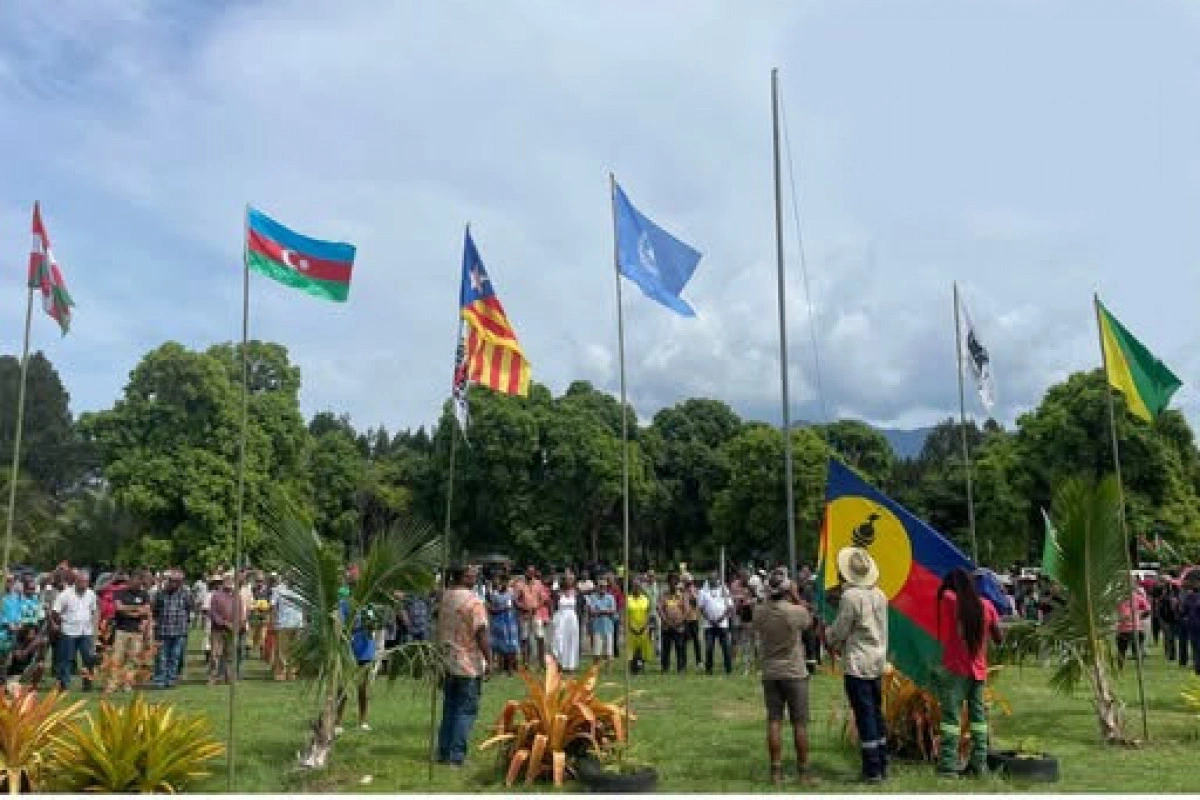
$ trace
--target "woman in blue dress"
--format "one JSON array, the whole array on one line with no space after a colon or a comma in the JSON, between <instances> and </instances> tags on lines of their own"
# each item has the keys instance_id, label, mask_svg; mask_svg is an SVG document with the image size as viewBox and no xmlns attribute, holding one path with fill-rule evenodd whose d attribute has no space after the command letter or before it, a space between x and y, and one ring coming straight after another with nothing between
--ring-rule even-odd
<instances>
[{"instance_id":1,"label":"woman in blue dress","mask_svg":"<svg viewBox=\"0 0 1200 800\"><path fill-rule=\"evenodd\" d=\"M487 604L489 613L491 649L497 661L497 667L511 677L516 667L519 644L518 621L514 598L508 586L508 575L499 571L493 578L492 590L488 593Z\"/></svg>"},{"instance_id":2,"label":"woman in blue dress","mask_svg":"<svg viewBox=\"0 0 1200 800\"><path fill-rule=\"evenodd\" d=\"M517 629L517 611L516 602L509 587L509 575L504 572L498 572L492 579L492 589L487 594L487 611L491 629L492 651L498 669L503 669L505 674L511 675L513 670L517 668L517 652L521 644Z\"/></svg>"}]
</instances>

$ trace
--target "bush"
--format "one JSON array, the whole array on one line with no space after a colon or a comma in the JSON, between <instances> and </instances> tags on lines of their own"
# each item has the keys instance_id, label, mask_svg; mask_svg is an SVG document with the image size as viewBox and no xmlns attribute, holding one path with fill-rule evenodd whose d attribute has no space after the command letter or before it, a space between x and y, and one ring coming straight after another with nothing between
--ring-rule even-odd
<instances>
[{"instance_id":1,"label":"bush","mask_svg":"<svg viewBox=\"0 0 1200 800\"><path fill-rule=\"evenodd\" d=\"M0 767L0 788L14 794L20 791L43 791L48 768L46 755L55 736L60 733L83 706L82 701L66 705L63 696L58 690L39 697L37 692L23 686L11 692L0 690L0 758L4 759Z\"/></svg>"},{"instance_id":2,"label":"bush","mask_svg":"<svg viewBox=\"0 0 1200 800\"><path fill-rule=\"evenodd\" d=\"M626 741L625 721L626 711L620 704L599 702L594 693L599 669L597 664L581 677L563 682L557 663L547 655L545 678L540 682L523 669L520 674L530 691L524 701L509 700L494 727L495 734L480 745L480 751L501 743L505 746L501 763L505 771L505 785L511 787L525 767L527 785L543 774L550 774L555 786L561 786L568 771L567 757L588 754L603 758L615 746Z\"/></svg>"},{"instance_id":3,"label":"bush","mask_svg":"<svg viewBox=\"0 0 1200 800\"><path fill-rule=\"evenodd\" d=\"M139 692L127 706L118 706L101 699L97 718L87 712L82 723L70 723L62 734L55 736L50 758L56 790L68 792L154 793L160 792L177 793L192 782L209 774L206 764L224 753L225 747L210 735L208 719L203 715L190 716L178 713L168 704L148 704Z\"/></svg>"}]
</instances>

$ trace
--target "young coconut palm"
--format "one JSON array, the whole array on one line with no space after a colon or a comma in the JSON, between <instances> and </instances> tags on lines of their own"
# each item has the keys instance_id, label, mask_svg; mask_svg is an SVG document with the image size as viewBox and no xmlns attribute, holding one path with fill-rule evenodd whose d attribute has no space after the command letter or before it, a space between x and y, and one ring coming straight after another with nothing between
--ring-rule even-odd
<instances>
[{"instance_id":1,"label":"young coconut palm","mask_svg":"<svg viewBox=\"0 0 1200 800\"><path fill-rule=\"evenodd\" d=\"M1085 680L1090 686L1101 737L1108 743L1124 743L1122 706L1115 692L1112 632L1116 627L1117 605L1128 598L1129 590L1117 482L1110 475L1097 482L1073 478L1061 486L1054 499L1053 512L1061 555L1058 573L1063 602L1040 626L1022 622L1009 629L1003 651L1019 660L1054 652L1057 668L1051 678L1051 686L1068 693Z\"/></svg>"},{"instance_id":2,"label":"young coconut palm","mask_svg":"<svg viewBox=\"0 0 1200 800\"><path fill-rule=\"evenodd\" d=\"M345 570L339 546L323 542L311 527L295 518L281 518L270 524L274 555L287 588L295 594L306 624L291 654L302 678L308 680L318 701L318 713L308 745L298 756L303 767L323 768L332 749L339 699L351 696L372 667L358 664L351 651L352 623L376 604L390 604L393 591L427 591L433 586L434 572L440 553L440 538L425 525L412 521L398 522L371 544L348 599L348 614L344 622L338 593ZM436 680L442 665L432 644L415 643L389 651L389 679L395 679L404 669L427 680Z\"/></svg>"}]
</instances>

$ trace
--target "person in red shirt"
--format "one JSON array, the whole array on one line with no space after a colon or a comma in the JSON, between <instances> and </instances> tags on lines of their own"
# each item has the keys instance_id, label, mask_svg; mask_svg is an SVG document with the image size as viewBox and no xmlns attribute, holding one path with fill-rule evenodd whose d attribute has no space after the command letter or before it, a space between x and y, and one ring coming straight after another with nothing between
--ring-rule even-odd
<instances>
[{"instance_id":1,"label":"person in red shirt","mask_svg":"<svg viewBox=\"0 0 1200 800\"><path fill-rule=\"evenodd\" d=\"M1119 670L1123 670L1126 655L1131 649L1135 658L1144 658L1145 636L1142 627L1143 621L1150 615L1151 607L1145 591L1141 586L1134 589L1134 600L1136 613L1130 614L1130 601L1127 596L1118 605L1117 649L1118 653L1117 664Z\"/></svg>"},{"instance_id":2,"label":"person in red shirt","mask_svg":"<svg viewBox=\"0 0 1200 800\"><path fill-rule=\"evenodd\" d=\"M987 773L988 729L984 699L984 688L988 672L987 653L987 639L999 644L1002 640L998 613L990 601L980 597L968 572L958 567L946 575L937 591L938 633L942 648L942 665L937 677L941 710L939 776L958 777L958 750L961 708L966 700L972 745L967 772L982 776Z\"/></svg>"}]
</instances>

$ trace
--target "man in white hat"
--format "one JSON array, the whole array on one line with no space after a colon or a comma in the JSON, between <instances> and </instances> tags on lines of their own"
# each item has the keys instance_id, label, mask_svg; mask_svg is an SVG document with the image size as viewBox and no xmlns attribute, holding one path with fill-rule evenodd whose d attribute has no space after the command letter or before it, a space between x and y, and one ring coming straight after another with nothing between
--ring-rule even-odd
<instances>
[{"instance_id":1,"label":"man in white hat","mask_svg":"<svg viewBox=\"0 0 1200 800\"><path fill-rule=\"evenodd\" d=\"M837 554L837 566L844 583L837 618L827 634L827 643L831 651L840 653L843 661L845 690L855 717L862 757L862 779L869 783L879 783L887 778L887 740L881 700L881 680L887 659L888 627L887 623L888 601L884 592L877 587L879 568L864 548L846 547Z\"/></svg>"}]
</instances>

